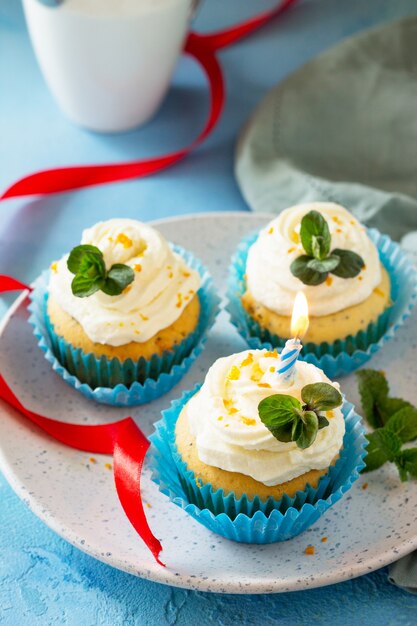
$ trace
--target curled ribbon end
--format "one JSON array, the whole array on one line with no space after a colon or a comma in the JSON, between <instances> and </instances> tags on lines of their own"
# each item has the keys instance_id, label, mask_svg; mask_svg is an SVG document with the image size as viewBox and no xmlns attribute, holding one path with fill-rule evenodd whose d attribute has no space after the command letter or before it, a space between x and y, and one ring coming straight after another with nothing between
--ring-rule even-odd
<instances>
[{"instance_id":1,"label":"curled ribbon end","mask_svg":"<svg viewBox=\"0 0 417 626\"><path fill-rule=\"evenodd\" d=\"M154 555L155 559L158 564L163 567L166 567L166 564L161 561L159 557L159 552L155 554Z\"/></svg>"}]
</instances>

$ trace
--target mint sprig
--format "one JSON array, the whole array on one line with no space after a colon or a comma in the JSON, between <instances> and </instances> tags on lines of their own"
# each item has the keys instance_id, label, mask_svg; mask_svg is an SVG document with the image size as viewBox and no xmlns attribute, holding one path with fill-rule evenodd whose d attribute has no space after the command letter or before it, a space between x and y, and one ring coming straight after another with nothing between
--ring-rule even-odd
<instances>
[{"instance_id":1,"label":"mint sprig","mask_svg":"<svg viewBox=\"0 0 417 626\"><path fill-rule=\"evenodd\" d=\"M366 435L368 441L364 472L372 471L379 468L387 462L393 462L398 468L401 480L404 481L411 477L417 478L417 448L402 448L403 444L408 443L417 439L417 408L407 401L400 398L389 398L389 385L383 372L368 369L364 369L356 373L359 384L359 390L363 410L368 423L376 429L372 432Z\"/></svg>"},{"instance_id":2,"label":"mint sprig","mask_svg":"<svg viewBox=\"0 0 417 626\"><path fill-rule=\"evenodd\" d=\"M315 383L303 387L301 391L302 404L298 399L286 394L274 394L263 399L258 406L258 412L261 420L276 439L282 442L289 442L294 441L300 449L306 449L314 443L319 430L329 425L327 418L319 413L338 407L342 404L342 397L338 390L328 383Z\"/></svg>"},{"instance_id":3,"label":"mint sprig","mask_svg":"<svg viewBox=\"0 0 417 626\"><path fill-rule=\"evenodd\" d=\"M325 218L317 211L313 210L302 217L300 231L300 239L306 254L299 256L292 262L290 269L293 275L307 285L314 286L323 283L330 273L342 278L355 278L365 266L363 259L356 252L337 248L331 252L331 237L329 228Z\"/></svg>"},{"instance_id":4,"label":"mint sprig","mask_svg":"<svg viewBox=\"0 0 417 626\"><path fill-rule=\"evenodd\" d=\"M78 297L88 297L100 290L108 295L113 296L120 295L123 291L134 279L134 271L129 266L122 264L113 264L107 272L102 252L95 246L84 244L75 247L70 253L67 262L67 266L71 273L75 274L71 284L72 293Z\"/></svg>"}]
</instances>

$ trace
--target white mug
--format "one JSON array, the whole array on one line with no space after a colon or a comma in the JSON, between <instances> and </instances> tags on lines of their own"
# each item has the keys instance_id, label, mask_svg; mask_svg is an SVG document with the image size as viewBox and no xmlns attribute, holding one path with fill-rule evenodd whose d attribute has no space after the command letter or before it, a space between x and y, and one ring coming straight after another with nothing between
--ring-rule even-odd
<instances>
[{"instance_id":1,"label":"white mug","mask_svg":"<svg viewBox=\"0 0 417 626\"><path fill-rule=\"evenodd\" d=\"M195 2L189 0L23 0L26 18L33 46L46 81L62 110L74 122L89 129L102 132L115 132L129 130L147 122L157 110L167 91L176 62L184 44Z\"/></svg>"}]
</instances>

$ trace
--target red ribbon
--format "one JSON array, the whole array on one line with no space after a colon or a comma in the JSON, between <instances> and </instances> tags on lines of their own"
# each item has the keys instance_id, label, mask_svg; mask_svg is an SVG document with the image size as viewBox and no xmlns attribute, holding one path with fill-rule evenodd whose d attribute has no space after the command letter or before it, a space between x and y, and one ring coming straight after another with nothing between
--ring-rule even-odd
<instances>
[{"instance_id":1,"label":"red ribbon","mask_svg":"<svg viewBox=\"0 0 417 626\"><path fill-rule=\"evenodd\" d=\"M0 373L0 397L16 410L29 419L53 438L70 447L87 452L101 454L113 454L113 469L116 488L120 502L129 520L152 553L159 564L164 565L159 558L162 547L160 542L153 534L148 524L144 511L141 496L141 473L149 442L132 418L128 417L118 422L100 425L81 425L61 422L35 413L24 407ZM7 276L0 276L0 292L6 292L8 284L12 284L12 289L16 289L17 281ZM21 290L31 288L21 283Z\"/></svg>"},{"instance_id":2,"label":"red ribbon","mask_svg":"<svg viewBox=\"0 0 417 626\"><path fill-rule=\"evenodd\" d=\"M215 52L247 36L275 17L286 11L296 0L282 0L278 6L228 29L205 35L190 33L187 39L184 51L198 61L207 75L210 89L210 111L204 128L193 143L182 149L156 158L111 164L72 166L49 169L37 172L24 177L8 187L0 197L0 201L9 198L41 194L51 194L107 183L148 176L164 169L184 158L206 138L215 127L220 117L224 102L224 83L221 68L216 57Z\"/></svg>"},{"instance_id":3,"label":"red ribbon","mask_svg":"<svg viewBox=\"0 0 417 626\"><path fill-rule=\"evenodd\" d=\"M201 64L208 78L210 89L210 111L204 128L197 138L187 147L163 156L150 159L114 164L76 166L56 168L37 172L21 179L5 190L0 199L61 192L89 186L147 176L170 166L182 159L210 134L218 122L224 103L224 85L222 73L215 52L243 38L289 8L297 0L283 0L277 7L228 29L205 35L190 33L185 46L185 52L193 57ZM70 447L92 453L113 454L114 479L119 500L129 520L152 553L159 564L164 565L159 559L162 546L149 527L143 508L140 489L141 473L149 442L130 416L116 423L100 425L81 425L65 423L37 414L24 407L0 374L0 397L15 409L55 439ZM19 290L32 290L29 286L9 276L0 275L0 293Z\"/></svg>"}]
</instances>

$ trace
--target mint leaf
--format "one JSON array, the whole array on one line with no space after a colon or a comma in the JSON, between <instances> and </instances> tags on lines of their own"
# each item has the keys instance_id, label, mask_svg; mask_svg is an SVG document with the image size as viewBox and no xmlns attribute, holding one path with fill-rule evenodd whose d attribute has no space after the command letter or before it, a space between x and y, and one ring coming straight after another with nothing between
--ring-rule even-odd
<instances>
[{"instance_id":1,"label":"mint leaf","mask_svg":"<svg viewBox=\"0 0 417 626\"><path fill-rule=\"evenodd\" d=\"M332 256L335 256L339 258L339 262L335 268L330 271L335 275L344 279L356 277L361 271L364 268L365 264L361 256L354 252L349 250L337 249L332 250Z\"/></svg>"},{"instance_id":2,"label":"mint leaf","mask_svg":"<svg viewBox=\"0 0 417 626\"><path fill-rule=\"evenodd\" d=\"M67 260L67 266L71 273L76 274L78 273L85 274L91 273L92 269L98 275L105 276L105 266L102 253L97 247L86 244L84 245L79 245L72 249Z\"/></svg>"},{"instance_id":3,"label":"mint leaf","mask_svg":"<svg viewBox=\"0 0 417 626\"><path fill-rule=\"evenodd\" d=\"M77 274L72 281L71 284L72 293L78 297L87 297L92 295L96 292L102 287L103 281L101 277L94 279L84 276L80 274Z\"/></svg>"},{"instance_id":4,"label":"mint leaf","mask_svg":"<svg viewBox=\"0 0 417 626\"><path fill-rule=\"evenodd\" d=\"M380 467L387 461L394 461L401 448L401 441L399 437L393 433L385 431L385 428L380 428L371 433L366 435L369 443L366 449L367 453L365 460L366 466L364 472L372 471Z\"/></svg>"},{"instance_id":5,"label":"mint leaf","mask_svg":"<svg viewBox=\"0 0 417 626\"><path fill-rule=\"evenodd\" d=\"M417 478L417 448L409 448L400 452L396 457L395 462L399 471L401 480L403 481L407 480L409 475L414 478Z\"/></svg>"},{"instance_id":6,"label":"mint leaf","mask_svg":"<svg viewBox=\"0 0 417 626\"><path fill-rule=\"evenodd\" d=\"M414 409L414 406L410 403L400 398L391 398L387 397L381 401L379 408L380 413L385 423L387 423L391 418L394 415L403 408L407 408Z\"/></svg>"},{"instance_id":7,"label":"mint leaf","mask_svg":"<svg viewBox=\"0 0 417 626\"><path fill-rule=\"evenodd\" d=\"M311 269L308 265L312 258L306 255L302 255L298 257L291 263L290 270L293 275L307 285L314 286L318 285L322 283L327 279L328 273L324 273Z\"/></svg>"},{"instance_id":8,"label":"mint leaf","mask_svg":"<svg viewBox=\"0 0 417 626\"><path fill-rule=\"evenodd\" d=\"M258 404L258 411L260 419L276 439L283 442L293 441L292 436L293 423L298 420L298 415L297 411L301 410L301 403L295 398L289 395L281 394L275 394L265 398Z\"/></svg>"},{"instance_id":9,"label":"mint leaf","mask_svg":"<svg viewBox=\"0 0 417 626\"><path fill-rule=\"evenodd\" d=\"M324 411L333 409L341 405L343 401L343 399L339 391L332 385L328 383L313 383L303 387L301 393L301 397L308 410L319 411Z\"/></svg>"},{"instance_id":10,"label":"mint leaf","mask_svg":"<svg viewBox=\"0 0 417 626\"><path fill-rule=\"evenodd\" d=\"M308 268L314 271L325 273L333 271L336 268L340 261L339 257L332 255L324 259L320 260L314 258L310 259L307 265Z\"/></svg>"},{"instance_id":11,"label":"mint leaf","mask_svg":"<svg viewBox=\"0 0 417 626\"><path fill-rule=\"evenodd\" d=\"M314 411L304 411L297 425L295 436L296 445L301 449L305 449L312 445L317 437L318 427L318 417Z\"/></svg>"},{"instance_id":12,"label":"mint leaf","mask_svg":"<svg viewBox=\"0 0 417 626\"><path fill-rule=\"evenodd\" d=\"M301 242L305 251L308 255L320 260L324 259L330 253L331 237L328 225L326 221L318 211L313 210L304 215L301 221L300 234Z\"/></svg>"},{"instance_id":13,"label":"mint leaf","mask_svg":"<svg viewBox=\"0 0 417 626\"><path fill-rule=\"evenodd\" d=\"M359 392L363 411L366 419L371 426L375 428L382 427L386 421L381 410L387 398L389 391L388 383L384 374L379 371L368 369L362 369L355 373L359 384Z\"/></svg>"},{"instance_id":14,"label":"mint leaf","mask_svg":"<svg viewBox=\"0 0 417 626\"><path fill-rule=\"evenodd\" d=\"M135 279L134 271L129 266L122 264L114 264L107 273L102 252L96 247L88 244L75 247L70 253L67 262L67 267L75 276L71 284L72 293L78 297L88 297L101 290L108 295L114 296L121 294L126 287Z\"/></svg>"},{"instance_id":15,"label":"mint leaf","mask_svg":"<svg viewBox=\"0 0 417 626\"><path fill-rule=\"evenodd\" d=\"M121 264L114 264L109 270L105 281L101 288L104 293L111 296L120 295L127 286L132 283L135 277L133 269L128 266Z\"/></svg>"},{"instance_id":16,"label":"mint leaf","mask_svg":"<svg viewBox=\"0 0 417 626\"><path fill-rule=\"evenodd\" d=\"M417 439L417 410L413 407L404 407L390 417L384 429L388 432L393 433L404 443Z\"/></svg>"},{"instance_id":17,"label":"mint leaf","mask_svg":"<svg viewBox=\"0 0 417 626\"><path fill-rule=\"evenodd\" d=\"M318 429L320 430L323 428L328 426L329 424L329 422L325 416L319 415L318 416Z\"/></svg>"}]
</instances>

